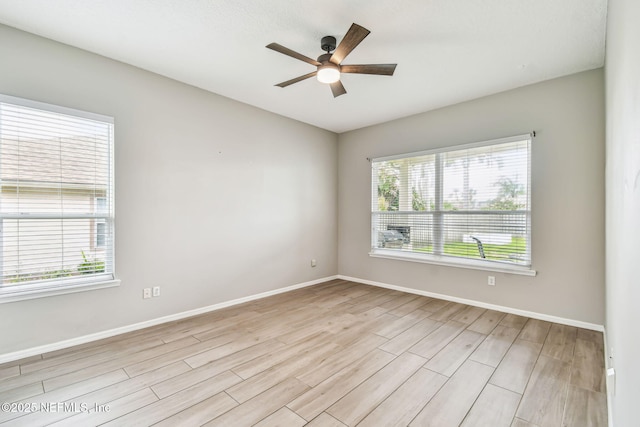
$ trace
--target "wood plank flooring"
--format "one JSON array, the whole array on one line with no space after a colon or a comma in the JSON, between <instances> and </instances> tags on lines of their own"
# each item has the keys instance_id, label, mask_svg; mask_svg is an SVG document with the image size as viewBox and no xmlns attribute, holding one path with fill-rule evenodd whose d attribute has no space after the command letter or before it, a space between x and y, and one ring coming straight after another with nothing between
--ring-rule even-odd
<instances>
[{"instance_id":1,"label":"wood plank flooring","mask_svg":"<svg viewBox=\"0 0 640 427\"><path fill-rule=\"evenodd\" d=\"M601 427L607 424L602 333L340 280L336 280L167 324L0 365L0 401L10 404L0 412L1 426L176 426L372 426Z\"/></svg>"}]
</instances>

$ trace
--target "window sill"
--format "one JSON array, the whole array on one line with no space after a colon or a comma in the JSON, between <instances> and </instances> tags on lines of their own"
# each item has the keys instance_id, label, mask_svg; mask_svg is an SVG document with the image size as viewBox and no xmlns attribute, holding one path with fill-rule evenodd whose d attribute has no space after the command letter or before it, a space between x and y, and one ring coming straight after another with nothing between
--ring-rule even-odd
<instances>
[{"instance_id":1,"label":"window sill","mask_svg":"<svg viewBox=\"0 0 640 427\"><path fill-rule=\"evenodd\" d=\"M434 255L423 254L419 254L411 252L403 252L394 250L374 249L369 254L371 257L423 263L454 267L480 270L530 276L534 276L538 273L529 267L513 265L497 262L473 260L469 259L458 259L450 257L442 257Z\"/></svg>"},{"instance_id":2,"label":"window sill","mask_svg":"<svg viewBox=\"0 0 640 427\"><path fill-rule=\"evenodd\" d=\"M105 278L98 281L70 283L62 283L35 285L17 285L0 287L0 304L32 299L94 290L119 286L121 282L119 279L109 279Z\"/></svg>"}]
</instances>

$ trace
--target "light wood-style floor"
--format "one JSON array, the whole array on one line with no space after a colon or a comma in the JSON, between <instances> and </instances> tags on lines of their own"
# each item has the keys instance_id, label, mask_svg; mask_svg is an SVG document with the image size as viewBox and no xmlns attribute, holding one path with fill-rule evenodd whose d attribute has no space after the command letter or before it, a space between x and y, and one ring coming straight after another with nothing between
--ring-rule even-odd
<instances>
[{"instance_id":1,"label":"light wood-style floor","mask_svg":"<svg viewBox=\"0 0 640 427\"><path fill-rule=\"evenodd\" d=\"M0 402L18 402L0 411L0 425L112 426L340 426L485 426L489 427L598 426L607 425L602 333L596 332L445 301L338 280L95 342L0 365Z\"/></svg>"}]
</instances>

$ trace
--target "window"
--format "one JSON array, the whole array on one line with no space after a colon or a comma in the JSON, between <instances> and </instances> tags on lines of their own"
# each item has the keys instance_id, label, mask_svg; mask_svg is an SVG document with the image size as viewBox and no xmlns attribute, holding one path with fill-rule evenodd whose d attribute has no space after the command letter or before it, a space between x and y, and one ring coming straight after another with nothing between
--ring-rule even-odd
<instances>
[{"instance_id":1,"label":"window","mask_svg":"<svg viewBox=\"0 0 640 427\"><path fill-rule=\"evenodd\" d=\"M99 218L95 220L95 247L100 248L105 247L106 241L106 222L104 218ZM97 212L107 212L107 201L106 197L96 197L95 200Z\"/></svg>"},{"instance_id":2,"label":"window","mask_svg":"<svg viewBox=\"0 0 640 427\"><path fill-rule=\"evenodd\" d=\"M0 96L0 269L1 273L0 300L5 301L114 285L113 226L113 119L93 114L6 96Z\"/></svg>"},{"instance_id":3,"label":"window","mask_svg":"<svg viewBox=\"0 0 640 427\"><path fill-rule=\"evenodd\" d=\"M530 180L531 134L449 148L375 159L372 160L372 236L371 255L492 270L536 274L531 268L531 215Z\"/></svg>"}]
</instances>

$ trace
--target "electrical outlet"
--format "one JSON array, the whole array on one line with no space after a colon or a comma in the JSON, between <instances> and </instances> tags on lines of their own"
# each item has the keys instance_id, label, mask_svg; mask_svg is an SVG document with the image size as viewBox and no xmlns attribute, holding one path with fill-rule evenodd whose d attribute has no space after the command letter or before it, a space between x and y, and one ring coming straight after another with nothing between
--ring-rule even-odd
<instances>
[{"instance_id":1,"label":"electrical outlet","mask_svg":"<svg viewBox=\"0 0 640 427\"><path fill-rule=\"evenodd\" d=\"M491 286L495 286L495 276L488 276L488 279L487 284Z\"/></svg>"},{"instance_id":2,"label":"electrical outlet","mask_svg":"<svg viewBox=\"0 0 640 427\"><path fill-rule=\"evenodd\" d=\"M152 290L153 297L159 297L160 295L160 287L158 286L154 286Z\"/></svg>"},{"instance_id":3,"label":"electrical outlet","mask_svg":"<svg viewBox=\"0 0 640 427\"><path fill-rule=\"evenodd\" d=\"M317 266L317 262L316 259L312 259L311 262L311 267L315 267Z\"/></svg>"},{"instance_id":4,"label":"electrical outlet","mask_svg":"<svg viewBox=\"0 0 640 427\"><path fill-rule=\"evenodd\" d=\"M152 292L151 288L144 288L143 291L143 299L147 299L152 297Z\"/></svg>"}]
</instances>

